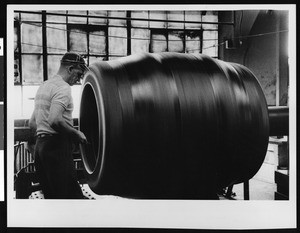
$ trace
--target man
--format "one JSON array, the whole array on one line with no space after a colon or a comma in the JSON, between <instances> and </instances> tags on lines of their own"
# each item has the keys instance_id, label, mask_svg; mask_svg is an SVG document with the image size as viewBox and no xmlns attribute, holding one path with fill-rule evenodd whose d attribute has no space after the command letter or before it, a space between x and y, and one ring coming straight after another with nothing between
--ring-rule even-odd
<instances>
[{"instance_id":1,"label":"man","mask_svg":"<svg viewBox=\"0 0 300 233\"><path fill-rule=\"evenodd\" d=\"M52 78L44 82L39 88L36 94L35 101L35 105L33 113L29 123L30 128L35 132L36 138L35 152L34 153L36 170L42 189L45 199L80 199L84 197L76 178L76 174L73 161L72 150L73 143L87 143L85 135L80 131L73 128L73 121L72 116L73 106L73 102L71 94L71 86L80 80L88 69L82 56L76 53L67 52L62 58L60 66L56 75Z\"/></svg>"}]
</instances>

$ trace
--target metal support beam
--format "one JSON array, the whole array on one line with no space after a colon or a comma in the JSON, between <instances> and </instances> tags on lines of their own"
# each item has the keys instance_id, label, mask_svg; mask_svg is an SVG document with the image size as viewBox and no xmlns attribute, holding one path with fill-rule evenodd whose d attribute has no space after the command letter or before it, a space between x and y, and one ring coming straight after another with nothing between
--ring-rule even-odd
<instances>
[{"instance_id":1,"label":"metal support beam","mask_svg":"<svg viewBox=\"0 0 300 233\"><path fill-rule=\"evenodd\" d=\"M193 24L193 23L197 24L201 23L202 24L207 24L226 25L232 25L233 27L234 23L232 22L211 22L187 21L173 20L153 19L138 18L122 17L101 16L87 15L67 14L48 12L47 12L47 15L65 16L74 17L80 17L99 18L109 19L124 20L128 20L143 21L162 22L180 23L184 23ZM41 12L31 11L21 11L17 10L16 13L36 14L41 14Z\"/></svg>"},{"instance_id":2,"label":"metal support beam","mask_svg":"<svg viewBox=\"0 0 300 233\"><path fill-rule=\"evenodd\" d=\"M43 79L44 81L48 80L48 67L47 50L47 36L46 19L46 11L42 11L42 38L43 54L42 53L43 61Z\"/></svg>"},{"instance_id":3,"label":"metal support beam","mask_svg":"<svg viewBox=\"0 0 300 233\"><path fill-rule=\"evenodd\" d=\"M245 181L243 185L244 191L244 200L249 200L250 199L249 196L249 180L248 180L246 181Z\"/></svg>"}]
</instances>

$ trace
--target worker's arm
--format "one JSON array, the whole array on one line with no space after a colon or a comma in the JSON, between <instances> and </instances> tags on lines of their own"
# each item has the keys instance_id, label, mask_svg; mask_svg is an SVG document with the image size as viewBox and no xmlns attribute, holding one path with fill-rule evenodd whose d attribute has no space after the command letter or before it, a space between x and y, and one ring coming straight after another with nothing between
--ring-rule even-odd
<instances>
[{"instance_id":1,"label":"worker's arm","mask_svg":"<svg viewBox=\"0 0 300 233\"><path fill-rule=\"evenodd\" d=\"M35 144L35 136L37 128L35 113L35 109L32 114L30 119L29 120L29 125L28 123L30 130L30 135L28 139L28 142L31 144Z\"/></svg>"},{"instance_id":2,"label":"worker's arm","mask_svg":"<svg viewBox=\"0 0 300 233\"><path fill-rule=\"evenodd\" d=\"M35 136L37 128L35 115L35 111L33 111L33 112L30 119L29 120L29 125L28 123L30 130L30 135L26 144L25 145L27 150L33 155L34 155L35 138Z\"/></svg>"},{"instance_id":3,"label":"worker's arm","mask_svg":"<svg viewBox=\"0 0 300 233\"><path fill-rule=\"evenodd\" d=\"M50 114L49 112L48 122L51 127L56 131L59 133L68 135L72 137L76 142L83 143L87 143L86 137L85 136L81 131L74 129L71 125L67 124L63 117L63 112L66 110L59 104L52 104L50 108Z\"/></svg>"},{"instance_id":4,"label":"worker's arm","mask_svg":"<svg viewBox=\"0 0 300 233\"><path fill-rule=\"evenodd\" d=\"M35 116L35 112L34 110L29 121L29 126L31 131L34 136L35 133L37 128Z\"/></svg>"}]
</instances>

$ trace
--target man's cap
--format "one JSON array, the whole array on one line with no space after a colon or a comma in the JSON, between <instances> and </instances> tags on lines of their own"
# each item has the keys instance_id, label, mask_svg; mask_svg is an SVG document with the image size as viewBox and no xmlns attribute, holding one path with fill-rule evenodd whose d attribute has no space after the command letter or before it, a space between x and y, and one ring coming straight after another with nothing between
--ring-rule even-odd
<instances>
[{"instance_id":1,"label":"man's cap","mask_svg":"<svg viewBox=\"0 0 300 233\"><path fill-rule=\"evenodd\" d=\"M65 53L61 60L61 63L70 63L79 65L82 69L86 71L89 70L82 55L79 54L74 52L69 52Z\"/></svg>"}]
</instances>

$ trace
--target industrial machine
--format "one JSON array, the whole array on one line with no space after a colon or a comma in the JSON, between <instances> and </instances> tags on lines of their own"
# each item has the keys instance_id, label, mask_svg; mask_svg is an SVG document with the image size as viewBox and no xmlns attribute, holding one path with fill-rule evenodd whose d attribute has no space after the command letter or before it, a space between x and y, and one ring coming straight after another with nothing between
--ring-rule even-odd
<instances>
[{"instance_id":1,"label":"industrial machine","mask_svg":"<svg viewBox=\"0 0 300 233\"><path fill-rule=\"evenodd\" d=\"M218 199L216 194L220 189L249 180L256 174L264 160L270 136L281 135L288 135L288 108L268 108L263 92L258 81L251 71L242 65L226 62L201 55L169 53L150 54L146 53L125 57L117 60L96 62L90 66L90 70L85 76L82 87L80 114L78 121L78 127L87 137L89 144L80 146L80 154L84 165L81 169L88 184L92 191L100 195L113 195L132 198L147 199ZM15 141L21 141L21 135L26 138L24 127L21 134L15 133Z\"/></svg>"}]
</instances>

